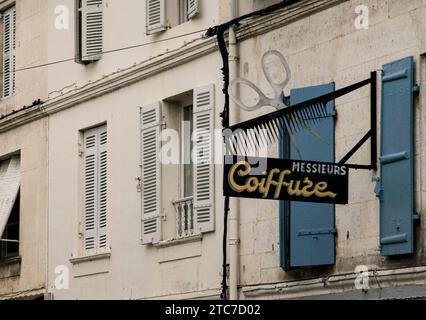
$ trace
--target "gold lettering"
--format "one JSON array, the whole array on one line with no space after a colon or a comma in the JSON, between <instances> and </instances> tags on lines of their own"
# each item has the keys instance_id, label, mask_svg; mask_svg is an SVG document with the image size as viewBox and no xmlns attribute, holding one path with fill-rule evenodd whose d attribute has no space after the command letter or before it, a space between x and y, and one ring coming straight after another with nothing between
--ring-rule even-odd
<instances>
[{"instance_id":1,"label":"gold lettering","mask_svg":"<svg viewBox=\"0 0 426 320\"><path fill-rule=\"evenodd\" d=\"M257 178L255 177L253 177L248 179L246 187L248 192L253 193L251 192L255 192L258 188L259 186L259 182Z\"/></svg>"},{"instance_id":2,"label":"gold lettering","mask_svg":"<svg viewBox=\"0 0 426 320\"><path fill-rule=\"evenodd\" d=\"M275 168L270 171L267 179L262 179L262 183L260 185L259 192L263 194L263 198L267 198L268 196L271 185L277 185L277 181L276 183L273 179L273 177L276 173L280 173L280 170L276 168Z\"/></svg>"},{"instance_id":3,"label":"gold lettering","mask_svg":"<svg viewBox=\"0 0 426 320\"><path fill-rule=\"evenodd\" d=\"M315 195L321 198L328 197L334 198L338 195L337 194L330 192L321 192L324 191L327 189L328 185L326 182L319 182L315 187Z\"/></svg>"},{"instance_id":4,"label":"gold lettering","mask_svg":"<svg viewBox=\"0 0 426 320\"><path fill-rule=\"evenodd\" d=\"M279 194L280 196L282 186L283 186L287 187L288 185L289 184L284 181L286 175L290 175L292 171L288 170L284 170L280 175L279 177L279 181L277 182L272 182L272 184L276 186L276 191L274 196L274 200L275 199L279 198Z\"/></svg>"},{"instance_id":5,"label":"gold lettering","mask_svg":"<svg viewBox=\"0 0 426 320\"><path fill-rule=\"evenodd\" d=\"M303 181L299 180L291 180L288 182L285 181L285 177L293 173L289 170L280 171L278 168L271 169L268 173L264 173L264 177L260 179L257 177L249 177L244 185L239 185L235 180L235 175L237 174L242 177L249 176L252 168L248 162L242 161L233 165L230 170L228 176L228 182L231 188L235 191L241 193L246 191L250 193L259 192L264 198L268 198L271 186L275 186L274 200L279 198L283 187L287 188L287 193L292 196L302 196L306 198L310 197L314 195L320 198L330 197L331 198L335 198L337 194L327 190L328 186L327 182L322 181L315 184L307 176ZM279 174L277 181L273 178L277 174Z\"/></svg>"},{"instance_id":6,"label":"gold lettering","mask_svg":"<svg viewBox=\"0 0 426 320\"><path fill-rule=\"evenodd\" d=\"M305 178L304 183L306 185L302 190L302 192L301 192L304 197L311 197L315 192L315 190L309 191L307 190L313 187L313 183L309 178Z\"/></svg>"},{"instance_id":7,"label":"gold lettering","mask_svg":"<svg viewBox=\"0 0 426 320\"><path fill-rule=\"evenodd\" d=\"M237 173L241 176L245 176L249 174L251 170L251 167L249 163L245 162L240 162L232 166L228 176L228 181L232 189L237 192L243 192L247 189L247 185L242 186L238 185L235 181L234 179L235 173L240 167L244 166L245 168L246 169L242 169Z\"/></svg>"},{"instance_id":8,"label":"gold lettering","mask_svg":"<svg viewBox=\"0 0 426 320\"><path fill-rule=\"evenodd\" d=\"M291 180L289 184L288 189L287 191L289 195L293 195L300 196L301 193L300 188L301 181L299 180L297 181ZM293 185L295 184L296 186Z\"/></svg>"}]
</instances>

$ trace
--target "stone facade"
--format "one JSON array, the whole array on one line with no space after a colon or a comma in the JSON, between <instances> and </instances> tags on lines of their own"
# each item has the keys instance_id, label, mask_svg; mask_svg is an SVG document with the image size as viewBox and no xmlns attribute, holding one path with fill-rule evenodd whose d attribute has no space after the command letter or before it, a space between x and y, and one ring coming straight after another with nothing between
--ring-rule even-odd
<instances>
[{"instance_id":1,"label":"stone facade","mask_svg":"<svg viewBox=\"0 0 426 320\"><path fill-rule=\"evenodd\" d=\"M30 1L17 1L19 46L17 64L22 67L62 60L68 61L37 70L18 73L16 102L1 102L0 109L4 114L39 97L46 103L0 121L0 157L21 150L24 187L33 190L22 198L22 256L21 277L2 281L2 273L14 274L13 268L3 271L0 263L0 294L39 288L56 299L215 299L220 297L223 219L222 166L215 166L214 185L214 231L183 239L175 239L176 217L173 201L179 198L180 166L164 166L160 181L162 198L161 241L152 245L142 244L141 141L140 108L158 101L163 103L162 128L178 128L179 120L176 106L191 103L196 87L214 84L214 127L220 130L223 104L221 67L222 63L215 39L202 37L206 29L230 18L229 1L200 1L200 12L195 18L154 35L145 34L145 6L143 1L129 0L124 7L120 1L104 0L104 54L101 60L85 65L72 62L75 51L75 19L71 18L69 29L59 30L55 27L56 7L63 4L73 17L75 1L67 0L45 2L32 0L32 7L22 7ZM422 215L425 197L424 158L425 143L422 105L426 92L425 1L369 0L303 0L266 16L245 21L236 29L239 76L251 80L269 95L273 93L262 73L260 62L264 52L271 49L279 50L288 60L294 75L285 93L291 89L334 82L337 89L368 78L371 71L381 71L383 65L408 56L414 57L419 94L415 98L415 210ZM380 297L403 298L425 296L426 260L424 249L426 243L424 218L415 224L415 254L391 258L380 256L379 203L374 192L374 180L381 172L354 170L350 174L349 205L336 207L336 262L334 266L305 268L286 272L280 266L280 239L278 202L241 199L233 203L239 212L239 265L230 265L238 268L238 298L243 299L344 298L367 299ZM108 132L108 185L107 218L108 249L90 256L83 251L83 131L106 123ZM336 160L342 158L369 129L369 91L364 89L336 101L337 118L335 130ZM370 294L355 290L355 267L365 265L370 271ZM239 1L238 15L258 10L279 1ZM369 8L368 29L358 29L355 24L359 4ZM273 110L266 108L253 113L234 112L232 122L239 122ZM350 160L355 163L369 163L370 157L368 143ZM58 267L67 269L69 285L66 289L57 287ZM240 90L246 101L256 100L249 91ZM270 146L269 157L278 156L278 146ZM38 210L27 219L25 207ZM31 28L34 32L19 36L24 28ZM41 54L37 59L27 51ZM221 158L220 144L215 153ZM38 226L27 231L27 224ZM38 13L24 18L26 12Z\"/></svg>"}]
</instances>

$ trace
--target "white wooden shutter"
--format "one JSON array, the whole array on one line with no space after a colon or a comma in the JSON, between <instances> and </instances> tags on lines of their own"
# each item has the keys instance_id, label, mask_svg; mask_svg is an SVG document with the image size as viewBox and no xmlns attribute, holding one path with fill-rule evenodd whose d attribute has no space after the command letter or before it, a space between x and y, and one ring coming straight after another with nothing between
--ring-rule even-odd
<instances>
[{"instance_id":1,"label":"white wooden shutter","mask_svg":"<svg viewBox=\"0 0 426 320\"><path fill-rule=\"evenodd\" d=\"M146 0L146 26L147 34L152 34L166 30L166 13L165 0Z\"/></svg>"},{"instance_id":2,"label":"white wooden shutter","mask_svg":"<svg viewBox=\"0 0 426 320\"><path fill-rule=\"evenodd\" d=\"M161 108L161 102L156 103L143 107L141 111L141 119L142 133L141 137L142 159L142 191L143 196L142 203L142 244L158 243L161 239L161 177L160 148L161 148L160 135L162 117Z\"/></svg>"},{"instance_id":3,"label":"white wooden shutter","mask_svg":"<svg viewBox=\"0 0 426 320\"><path fill-rule=\"evenodd\" d=\"M99 186L99 208L98 231L98 248L102 250L107 248L107 140L107 130L106 126L99 127L99 162L99 176L98 180Z\"/></svg>"},{"instance_id":4,"label":"white wooden shutter","mask_svg":"<svg viewBox=\"0 0 426 320\"><path fill-rule=\"evenodd\" d=\"M207 86L194 89L194 95L193 110L194 132L193 136L194 142L194 198L195 230L198 232L208 232L214 230L214 166L213 141L214 119L214 85Z\"/></svg>"},{"instance_id":5,"label":"white wooden shutter","mask_svg":"<svg viewBox=\"0 0 426 320\"><path fill-rule=\"evenodd\" d=\"M0 168L0 239L3 234L6 225L8 221L17 197L19 191L21 178L20 171L20 156L15 156L8 160L1 163Z\"/></svg>"},{"instance_id":6,"label":"white wooden shutter","mask_svg":"<svg viewBox=\"0 0 426 320\"><path fill-rule=\"evenodd\" d=\"M81 38L82 42L81 47L81 51L82 55L81 60L84 62L88 62L100 60L102 56L103 48L103 0L82 0L81 14L82 18L82 23Z\"/></svg>"},{"instance_id":7,"label":"white wooden shutter","mask_svg":"<svg viewBox=\"0 0 426 320\"><path fill-rule=\"evenodd\" d=\"M87 254L94 254L107 248L107 126L105 125L85 131L84 136L84 248Z\"/></svg>"},{"instance_id":8,"label":"white wooden shutter","mask_svg":"<svg viewBox=\"0 0 426 320\"><path fill-rule=\"evenodd\" d=\"M5 12L3 15L3 97L6 98L12 96L15 90L15 59L16 37L16 8L14 7Z\"/></svg>"},{"instance_id":9,"label":"white wooden shutter","mask_svg":"<svg viewBox=\"0 0 426 320\"><path fill-rule=\"evenodd\" d=\"M199 10L198 7L198 0L187 0L188 15L188 19L191 19L197 15Z\"/></svg>"},{"instance_id":10,"label":"white wooden shutter","mask_svg":"<svg viewBox=\"0 0 426 320\"><path fill-rule=\"evenodd\" d=\"M96 253L98 239L97 238L98 212L98 143L98 128L95 128L85 131L84 138L84 248L87 254L91 254Z\"/></svg>"}]
</instances>

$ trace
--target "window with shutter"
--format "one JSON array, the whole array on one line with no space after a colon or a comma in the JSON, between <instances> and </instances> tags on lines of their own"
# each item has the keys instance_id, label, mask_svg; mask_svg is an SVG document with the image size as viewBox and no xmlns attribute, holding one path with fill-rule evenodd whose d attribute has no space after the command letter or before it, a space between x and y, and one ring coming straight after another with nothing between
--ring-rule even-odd
<instances>
[{"instance_id":1,"label":"window with shutter","mask_svg":"<svg viewBox=\"0 0 426 320\"><path fill-rule=\"evenodd\" d=\"M84 131L84 248L87 254L94 254L102 250L107 248L107 234L106 230L107 226L107 126L102 126Z\"/></svg>"},{"instance_id":2,"label":"window with shutter","mask_svg":"<svg viewBox=\"0 0 426 320\"><path fill-rule=\"evenodd\" d=\"M166 6L165 0L146 0L146 28L147 34L152 34L166 30L166 9L165 4Z\"/></svg>"},{"instance_id":3,"label":"window with shutter","mask_svg":"<svg viewBox=\"0 0 426 320\"><path fill-rule=\"evenodd\" d=\"M335 264L335 205L297 202L281 202L280 208L281 252L281 263L284 269L309 266L330 265ZM295 136L301 150L303 160L311 161L334 162L335 158L334 143L334 102L330 102L327 106L329 117L312 128L328 143L322 143L306 131L299 132ZM291 90L291 105L299 103L325 94L334 91L334 84L330 84ZM281 155L293 159L299 159L296 149L291 146L288 151L289 141L282 141L281 150Z\"/></svg>"},{"instance_id":4,"label":"window with shutter","mask_svg":"<svg viewBox=\"0 0 426 320\"><path fill-rule=\"evenodd\" d=\"M103 0L79 0L81 3L79 18L78 24L80 27L79 33L80 39L80 52L81 56L80 58L81 62L87 63L99 60L102 58L103 48Z\"/></svg>"},{"instance_id":5,"label":"window with shutter","mask_svg":"<svg viewBox=\"0 0 426 320\"><path fill-rule=\"evenodd\" d=\"M187 8L188 19L192 19L194 17L198 14L198 0L187 0Z\"/></svg>"},{"instance_id":6,"label":"window with shutter","mask_svg":"<svg viewBox=\"0 0 426 320\"><path fill-rule=\"evenodd\" d=\"M6 161L1 162L0 167L0 238L2 234L3 234L13 208L19 192L21 179L20 168L20 156L15 156L10 159Z\"/></svg>"},{"instance_id":7,"label":"window with shutter","mask_svg":"<svg viewBox=\"0 0 426 320\"><path fill-rule=\"evenodd\" d=\"M18 192L15 202L7 223L4 229L3 236L0 232L0 260L11 258L19 256L20 226L20 193Z\"/></svg>"},{"instance_id":8,"label":"window with shutter","mask_svg":"<svg viewBox=\"0 0 426 320\"><path fill-rule=\"evenodd\" d=\"M194 213L195 217L194 226L195 232L206 232L213 231L215 226L214 221L214 193L213 136L214 114L214 85L197 88L194 91L193 113L194 129L193 137L194 143L194 152L193 156L194 164Z\"/></svg>"},{"instance_id":9,"label":"window with shutter","mask_svg":"<svg viewBox=\"0 0 426 320\"><path fill-rule=\"evenodd\" d=\"M141 135L142 161L142 240L143 244L158 243L161 239L161 177L160 148L160 134L162 117L161 114L161 102L156 103L143 107L141 111L141 123L142 131Z\"/></svg>"},{"instance_id":10,"label":"window with shutter","mask_svg":"<svg viewBox=\"0 0 426 320\"><path fill-rule=\"evenodd\" d=\"M99 198L99 206L98 239L98 247L101 249L106 249L107 245L107 141L108 143L106 127L103 127L99 134Z\"/></svg>"},{"instance_id":11,"label":"window with shutter","mask_svg":"<svg viewBox=\"0 0 426 320\"><path fill-rule=\"evenodd\" d=\"M16 8L12 7L6 11L3 15L3 89L3 98L7 98L13 95L15 91L15 59L16 37Z\"/></svg>"},{"instance_id":12,"label":"window with shutter","mask_svg":"<svg viewBox=\"0 0 426 320\"><path fill-rule=\"evenodd\" d=\"M381 156L380 161L381 167L380 190L379 194L380 202L380 239L381 255L388 256L414 253L414 227L413 223L414 215L414 107L413 98L414 76L414 64L413 57L409 57L383 66L382 87L381 139Z\"/></svg>"}]
</instances>

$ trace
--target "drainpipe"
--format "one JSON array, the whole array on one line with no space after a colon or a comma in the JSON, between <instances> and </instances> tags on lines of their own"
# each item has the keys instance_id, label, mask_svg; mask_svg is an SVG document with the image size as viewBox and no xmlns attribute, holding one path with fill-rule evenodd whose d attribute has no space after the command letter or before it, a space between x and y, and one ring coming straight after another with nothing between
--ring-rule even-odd
<instances>
[{"instance_id":1,"label":"drainpipe","mask_svg":"<svg viewBox=\"0 0 426 320\"><path fill-rule=\"evenodd\" d=\"M238 300L238 285L240 282L239 274L240 269L239 258L239 246L240 242L239 235L239 216L240 204L238 198L230 198L229 232L229 280L230 300ZM238 48L235 29L233 25L229 30L229 69L230 81L238 78L239 65ZM239 109L235 103L231 99L229 108L230 114L230 124L234 124L239 122ZM229 0L230 20L236 18L238 14L238 0Z\"/></svg>"}]
</instances>

